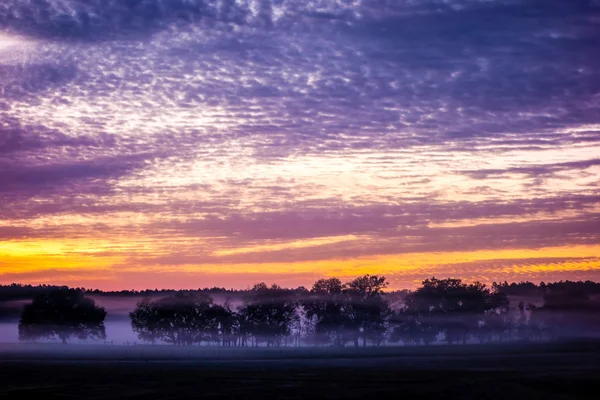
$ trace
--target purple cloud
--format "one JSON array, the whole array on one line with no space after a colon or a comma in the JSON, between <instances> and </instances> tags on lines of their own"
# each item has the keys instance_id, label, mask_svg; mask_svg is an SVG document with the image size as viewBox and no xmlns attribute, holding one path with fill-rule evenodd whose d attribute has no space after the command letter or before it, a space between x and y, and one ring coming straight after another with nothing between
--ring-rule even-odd
<instances>
[{"instance_id":1,"label":"purple cloud","mask_svg":"<svg viewBox=\"0 0 600 400\"><path fill-rule=\"evenodd\" d=\"M92 237L143 237L153 241L155 263L295 261L409 252L519 248L598 243L600 120L599 2L595 1L440 0L408 1L367 0L359 3L324 0L242 1L33 1L9 0L0 5L0 37L19 44L0 46L0 235L1 239ZM369 239L215 257L214 251L348 235ZM167 237L179 242L166 245Z\"/></svg>"}]
</instances>

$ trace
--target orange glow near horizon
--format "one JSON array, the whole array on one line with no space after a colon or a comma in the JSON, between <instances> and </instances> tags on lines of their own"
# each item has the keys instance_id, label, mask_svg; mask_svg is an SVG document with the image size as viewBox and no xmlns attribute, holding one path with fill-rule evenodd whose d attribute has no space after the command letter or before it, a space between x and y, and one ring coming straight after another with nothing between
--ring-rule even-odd
<instances>
[{"instance_id":1,"label":"orange glow near horizon","mask_svg":"<svg viewBox=\"0 0 600 400\"><path fill-rule=\"evenodd\" d=\"M516 249L415 253L307 261L282 262L170 264L166 262L155 264L154 258L142 255L129 259L121 255L104 254L108 244L100 242L96 248L90 248L91 243L87 241L58 242L54 241L14 241L0 245L0 257L2 264L0 283L5 284L16 282L28 283L65 284L110 290L157 288L193 288L209 286L221 286L229 288L246 288L259 281L275 282L287 286L311 286L316 279L335 276L346 279L365 274L387 275L391 289L413 288L428 277L458 277L468 281L481 281L489 284L494 281L506 281L566 279L565 272L574 278L600 274L600 245L565 246L536 249ZM254 252L263 251L267 252L282 246L250 248ZM321 242L313 240L297 247L317 246ZM130 249L135 246L120 244Z\"/></svg>"}]
</instances>

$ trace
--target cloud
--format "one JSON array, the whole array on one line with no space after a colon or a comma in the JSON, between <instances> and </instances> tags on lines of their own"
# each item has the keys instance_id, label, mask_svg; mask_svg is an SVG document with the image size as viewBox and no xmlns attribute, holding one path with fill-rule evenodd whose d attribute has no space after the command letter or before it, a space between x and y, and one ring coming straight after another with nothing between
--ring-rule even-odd
<instances>
[{"instance_id":1,"label":"cloud","mask_svg":"<svg viewBox=\"0 0 600 400\"><path fill-rule=\"evenodd\" d=\"M26 238L33 233L31 228L25 227L4 226L0 226L0 240L17 239L21 239Z\"/></svg>"},{"instance_id":2,"label":"cloud","mask_svg":"<svg viewBox=\"0 0 600 400\"><path fill-rule=\"evenodd\" d=\"M18 167L5 163L0 164L0 191L9 201L11 197L19 200L41 194L46 196L59 193L65 195L70 193L103 195L112 190L109 181L130 173L133 169L138 168L147 156L143 155L131 157L62 163L55 163Z\"/></svg>"},{"instance_id":3,"label":"cloud","mask_svg":"<svg viewBox=\"0 0 600 400\"><path fill-rule=\"evenodd\" d=\"M47 240L89 237L115 242L131 238L122 255L163 265L209 262L320 260L410 252L517 248L593 243L597 238L600 132L600 68L597 1L480 0L362 1L313 0L309 1L140 1L12 0L0 4L1 35L18 37L28 45L0 49L0 218L2 238ZM356 235L361 240L282 249L293 242ZM249 254L233 249L274 248Z\"/></svg>"},{"instance_id":4,"label":"cloud","mask_svg":"<svg viewBox=\"0 0 600 400\"><path fill-rule=\"evenodd\" d=\"M38 64L8 64L4 65L0 64L0 91L5 99L21 101L31 99L37 94L46 90L63 86L67 84L75 78L78 73L77 68L72 65L45 63ZM6 107L10 107L10 103L4 103Z\"/></svg>"},{"instance_id":5,"label":"cloud","mask_svg":"<svg viewBox=\"0 0 600 400\"><path fill-rule=\"evenodd\" d=\"M515 167L503 169L484 169L472 171L464 171L463 173L475 179L485 179L491 176L509 174L523 174L531 177L535 177L547 175L552 175L558 172L566 171L576 169L585 169L600 165L600 159L592 159L579 161L558 163L554 164L538 165L523 167Z\"/></svg>"}]
</instances>

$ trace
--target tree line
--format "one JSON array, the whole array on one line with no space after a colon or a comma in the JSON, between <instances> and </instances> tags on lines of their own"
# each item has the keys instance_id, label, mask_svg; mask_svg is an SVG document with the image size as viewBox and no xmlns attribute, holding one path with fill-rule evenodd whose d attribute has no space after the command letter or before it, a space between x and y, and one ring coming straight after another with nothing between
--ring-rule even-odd
<instances>
[{"instance_id":1,"label":"tree line","mask_svg":"<svg viewBox=\"0 0 600 400\"><path fill-rule=\"evenodd\" d=\"M517 340L551 340L563 335L573 335L600 332L600 307L593 294L579 289L583 283L544 285L543 304L519 302L511 307L504 284L494 284L490 287L478 282L468 284L459 279L426 279L417 290L391 293L386 291L388 284L385 277L365 275L344 283L338 278L320 279L309 289L286 289L274 284L270 286L260 283L244 293L237 303L227 300L218 304L210 294L202 291L170 291L161 296L146 296L129 315L132 328L142 342L178 345L261 346L379 346L387 344L422 345L443 342L453 344ZM39 294L23 310L19 324L19 339L26 341L57 339L65 343L72 339L106 339L104 323L107 312L82 290L59 287Z\"/></svg>"},{"instance_id":2,"label":"tree line","mask_svg":"<svg viewBox=\"0 0 600 400\"><path fill-rule=\"evenodd\" d=\"M583 292L588 295L600 295L600 282L588 281L578 281L562 280L556 282L546 283L542 281L538 284L529 281L513 282L494 282L491 288L509 295L519 295L528 296L543 295L547 290L554 291L576 291ZM29 300L37 295L54 291L58 289L68 289L67 286L48 285L44 284L40 285L22 284L15 283L7 285L0 285L0 302L18 300ZM120 290L116 291L105 291L97 289L88 289L78 286L77 290L89 295L103 296L130 297L166 295L174 294L181 291L173 289ZM214 286L185 291L212 294L245 295L253 289L231 289ZM409 294L409 290L404 289L396 291L386 291L387 294ZM300 286L293 289L285 289L290 291L302 293L307 291L306 287Z\"/></svg>"},{"instance_id":3,"label":"tree line","mask_svg":"<svg viewBox=\"0 0 600 400\"><path fill-rule=\"evenodd\" d=\"M37 285L13 283L9 285L0 285L0 302L6 301L25 300L29 300L38 295L55 291L59 289L69 289L69 286L59 285L49 285L45 284ZM122 290L114 291L105 291L97 289L87 289L84 287L78 287L73 289L75 289L89 295L103 296L126 297L153 296L174 294L181 290L169 289ZM249 290L229 289L217 286L201 288L187 291L214 294L228 294L235 295L247 293ZM295 289L289 289L295 291L302 291L307 290L301 286Z\"/></svg>"}]
</instances>

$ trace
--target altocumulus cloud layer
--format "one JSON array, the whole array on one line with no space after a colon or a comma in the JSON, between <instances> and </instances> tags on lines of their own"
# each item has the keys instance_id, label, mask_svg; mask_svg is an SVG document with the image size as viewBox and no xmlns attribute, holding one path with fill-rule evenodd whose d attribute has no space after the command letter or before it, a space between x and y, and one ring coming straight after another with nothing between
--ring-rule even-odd
<instances>
[{"instance_id":1,"label":"altocumulus cloud layer","mask_svg":"<svg viewBox=\"0 0 600 400\"><path fill-rule=\"evenodd\" d=\"M141 285L203 286L203 282L239 286L270 278L296 285L326 274L386 273L397 286L406 286L433 273L485 280L510 279L598 278L600 266L600 2L589 0L99 0L4 0L0 10L0 280L80 282L89 280L91 285L128 287L133 279Z\"/></svg>"}]
</instances>

